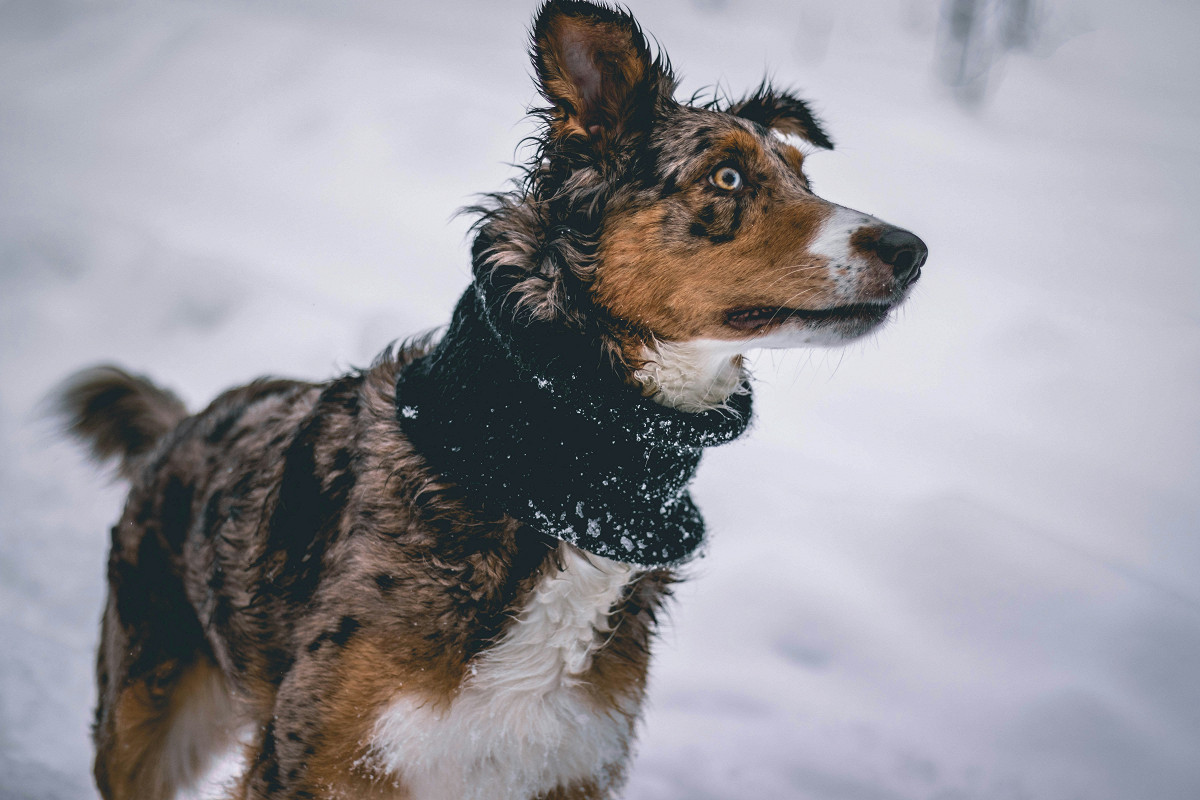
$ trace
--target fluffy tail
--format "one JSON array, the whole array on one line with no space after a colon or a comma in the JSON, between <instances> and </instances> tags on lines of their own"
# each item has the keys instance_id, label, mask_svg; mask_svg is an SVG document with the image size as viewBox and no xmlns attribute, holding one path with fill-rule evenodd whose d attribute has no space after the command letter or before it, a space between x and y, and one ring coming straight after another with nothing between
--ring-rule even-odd
<instances>
[{"instance_id":1,"label":"fluffy tail","mask_svg":"<svg viewBox=\"0 0 1200 800\"><path fill-rule=\"evenodd\" d=\"M188 415L186 407L174 394L156 386L144 377L136 376L114 366L98 366L78 373L67 380L58 394L58 408L70 432L89 445L93 457L102 462L119 457L119 472L128 479L133 476L132 464L138 456L150 451L159 439Z\"/></svg>"}]
</instances>

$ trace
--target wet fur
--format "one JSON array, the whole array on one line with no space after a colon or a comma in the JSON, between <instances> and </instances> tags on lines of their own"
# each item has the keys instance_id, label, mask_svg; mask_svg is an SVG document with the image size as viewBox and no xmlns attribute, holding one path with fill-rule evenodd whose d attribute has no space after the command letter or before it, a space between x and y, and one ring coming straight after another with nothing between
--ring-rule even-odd
<instances>
[{"instance_id":1,"label":"wet fur","mask_svg":"<svg viewBox=\"0 0 1200 800\"><path fill-rule=\"evenodd\" d=\"M461 488L440 478L405 439L395 418L396 374L426 348L420 341L384 354L370 367L321 384L266 379L228 391L192 417L172 394L116 368L95 369L74 379L62 395L68 425L101 458L116 458L132 489L112 534L98 667L95 777L104 798L166 798L193 779L210 754L232 744L242 747L247 769L232 795L239 798L602 798L621 787L642 702L655 619L675 577L668 570L634 571L544 538L511 517L483 514ZM805 103L765 85L740 102L678 103L666 57L653 55L637 24L623 12L589 3L555 0L544 5L533 28L532 53L546 107L537 154L513 191L487 196L476 209L475 279L505 286L513 319L549 320L576 329L635 389L686 411L720 405L741 380L740 351L765 341L855 337L870 327L792 319L750 335L727 324L731 308L796 304L813 309L854 302L899 301L907 290L872 253L884 224L815 197L802 171L803 154L774 133L804 137L817 148L832 144ZM720 164L736 164L748 186L736 195L715 189L708 175ZM829 220L850 221L852 231L830 246ZM467 734L484 738L454 747Z\"/></svg>"},{"instance_id":2,"label":"wet fur","mask_svg":"<svg viewBox=\"0 0 1200 800\"><path fill-rule=\"evenodd\" d=\"M542 575L559 571L560 550L509 518L482 518L457 488L438 479L404 440L395 419L395 374L416 352L406 348L365 370L323 385L267 380L228 392L168 433L151 454L128 456L134 484L119 523L112 529L108 603L103 620L98 685L96 778L105 797L165 797L164 743L178 709L200 685L194 674L216 668L230 691L228 735L245 723L253 728L246 779L238 797L325 797L329 785L366 797L404 797L395 776L375 770L370 742L377 715L394 702L400 688L420 706L449 707L473 663L509 628ZM604 627L605 641L577 680L595 706L633 718L641 698L653 619L671 579L667 572L648 572L625 584ZM91 390L104 388L95 372Z\"/></svg>"}]
</instances>

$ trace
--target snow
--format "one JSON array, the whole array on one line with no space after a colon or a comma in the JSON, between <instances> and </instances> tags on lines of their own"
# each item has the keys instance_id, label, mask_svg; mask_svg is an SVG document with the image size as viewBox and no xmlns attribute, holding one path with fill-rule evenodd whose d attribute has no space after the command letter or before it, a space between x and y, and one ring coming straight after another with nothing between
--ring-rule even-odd
<instances>
[{"instance_id":1,"label":"snow","mask_svg":"<svg viewBox=\"0 0 1200 800\"><path fill-rule=\"evenodd\" d=\"M1037 55L1010 55L986 105L964 110L934 78L938 9L935 0L663 0L630 4L686 77L683 94L718 80L734 94L764 73L806 89L839 146L809 160L816 190L830 199L915 230L930 245L930 262L913 298L895 323L863 346L757 357L756 424L747 439L708 452L693 491L713 533L707 555L680 589L656 655L647 716L627 798L1194 800L1200 792L1200 382L1200 266L1186 235L1200 214L1199 6L1186 3L1049 0L1057 39ZM212 0L8 0L0 9L0 487L0 798L89 798L91 670L108 538L121 498L43 419L42 397L80 366L111 359L156 376L197 407L225 387L265 373L321 378L369 360L391 340L444 324L467 279L466 219L450 217L473 193L502 187L533 96L523 42L533 2L426 3Z\"/></svg>"}]
</instances>

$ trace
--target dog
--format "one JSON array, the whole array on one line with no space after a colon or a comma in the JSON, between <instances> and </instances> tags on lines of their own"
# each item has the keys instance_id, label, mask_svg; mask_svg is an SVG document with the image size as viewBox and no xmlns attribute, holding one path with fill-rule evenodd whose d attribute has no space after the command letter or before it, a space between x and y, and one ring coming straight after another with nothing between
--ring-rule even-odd
<instances>
[{"instance_id":1,"label":"dog","mask_svg":"<svg viewBox=\"0 0 1200 800\"><path fill-rule=\"evenodd\" d=\"M242 768L228 796L253 800L312 798L559 800L615 797L624 783L644 693L655 620L682 565L703 545L703 523L685 488L703 448L739 436L749 422L751 396L741 355L751 348L844 344L880 328L920 276L928 249L914 234L815 196L804 173L805 151L833 146L804 100L765 83L739 101L679 102L668 59L653 53L636 21L621 9L580 0L547 0L537 13L530 42L536 81L547 103L537 152L513 190L488 196L477 208L472 280L445 333L388 349L370 367L321 384L267 378L226 392L195 416L170 392L115 367L97 367L70 379L60 398L70 429L132 484L124 510L112 533L97 671L94 779L106 800L159 800L191 786L217 752L240 751Z\"/></svg>"}]
</instances>

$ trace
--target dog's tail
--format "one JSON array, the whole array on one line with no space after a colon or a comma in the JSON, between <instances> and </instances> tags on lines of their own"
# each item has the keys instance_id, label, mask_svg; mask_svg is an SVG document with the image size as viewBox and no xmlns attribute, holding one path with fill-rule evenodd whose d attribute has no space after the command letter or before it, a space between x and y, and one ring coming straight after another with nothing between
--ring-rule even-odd
<instances>
[{"instance_id":1,"label":"dog's tail","mask_svg":"<svg viewBox=\"0 0 1200 800\"><path fill-rule=\"evenodd\" d=\"M115 366L106 365L91 368L78 373L67 380L58 392L58 410L69 432L89 445L92 456L101 462L119 458L119 473L128 479L134 476L133 464L138 457L150 451L161 437L189 415L182 401L169 391L155 385L146 378L133 375Z\"/></svg>"}]
</instances>

